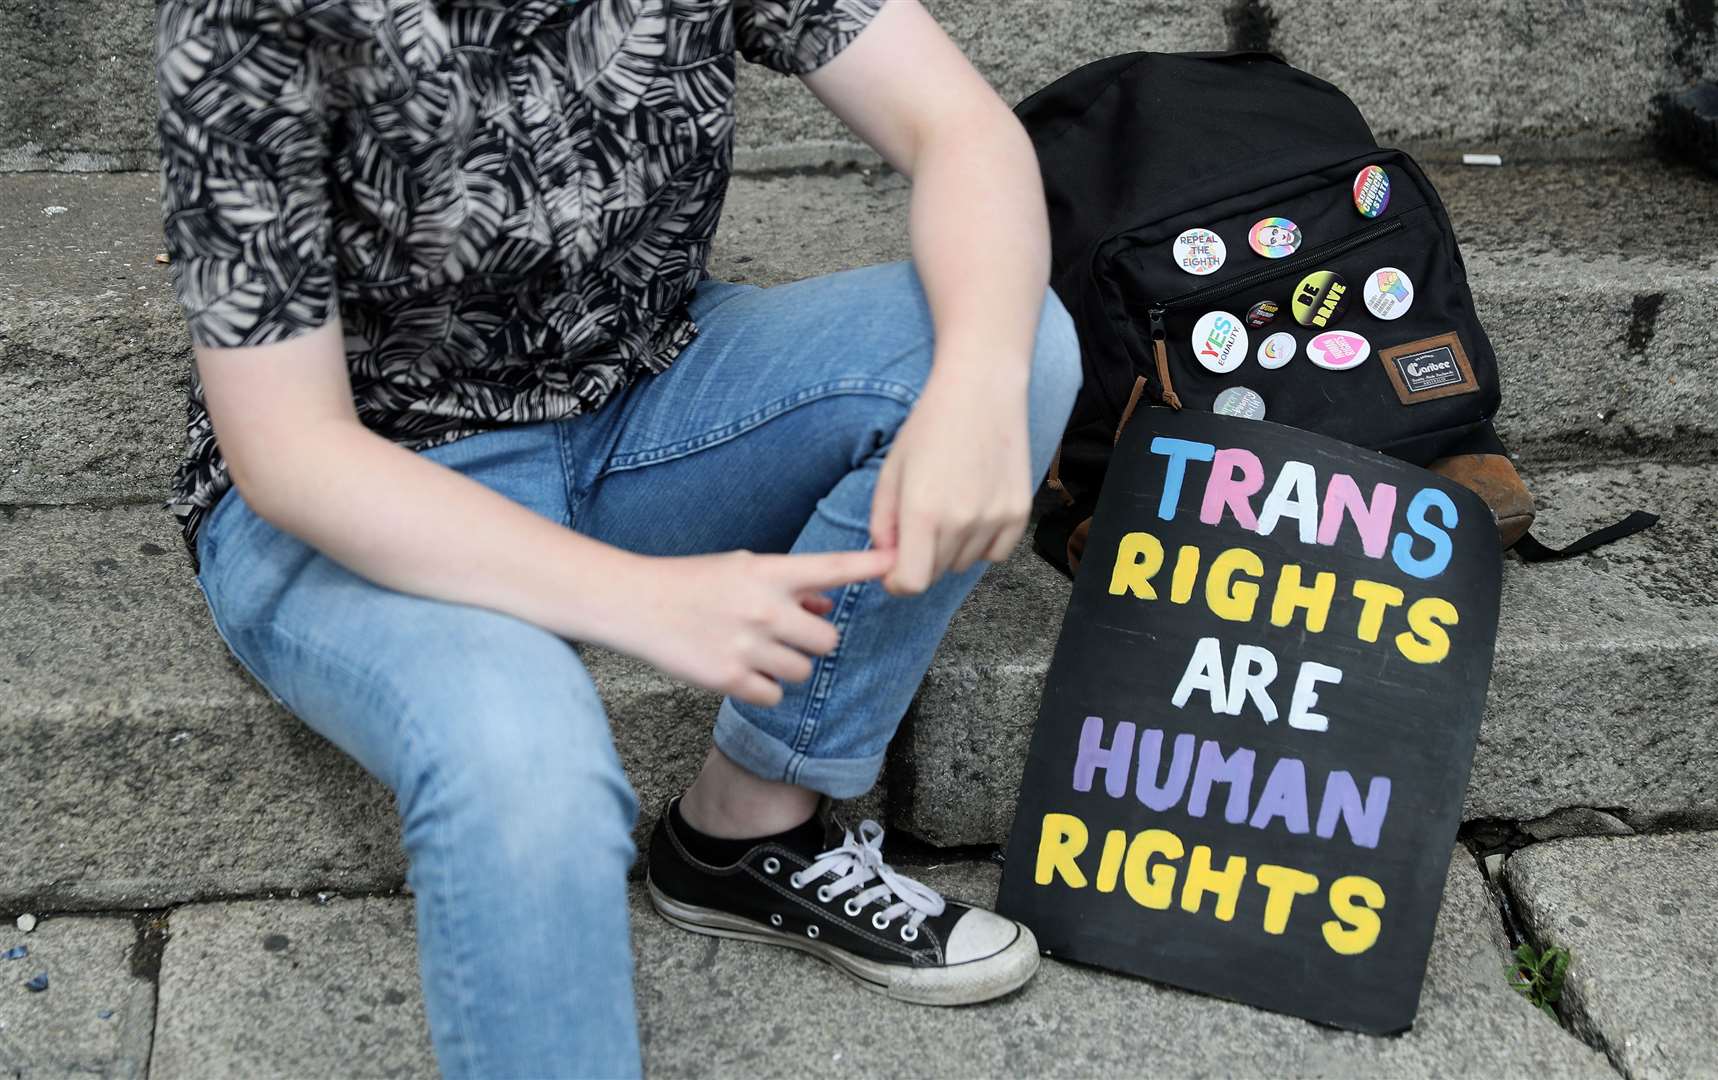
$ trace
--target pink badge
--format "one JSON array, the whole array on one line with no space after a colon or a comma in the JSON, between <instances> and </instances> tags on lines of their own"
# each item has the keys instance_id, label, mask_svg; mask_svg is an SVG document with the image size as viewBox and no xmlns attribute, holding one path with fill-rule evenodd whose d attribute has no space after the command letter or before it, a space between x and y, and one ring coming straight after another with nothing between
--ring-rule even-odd
<instances>
[{"instance_id":1,"label":"pink badge","mask_svg":"<svg viewBox=\"0 0 1718 1080\"><path fill-rule=\"evenodd\" d=\"M1330 370L1348 370L1360 365L1370 354L1370 345L1366 338L1354 333L1340 330L1325 332L1314 337L1307 345L1307 357L1317 366Z\"/></svg>"}]
</instances>

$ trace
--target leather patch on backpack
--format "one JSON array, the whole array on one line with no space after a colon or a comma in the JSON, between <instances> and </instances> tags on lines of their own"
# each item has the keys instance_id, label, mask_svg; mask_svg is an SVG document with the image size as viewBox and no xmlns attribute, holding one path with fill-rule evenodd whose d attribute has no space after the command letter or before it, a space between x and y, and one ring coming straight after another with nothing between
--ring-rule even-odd
<instances>
[{"instance_id":1,"label":"leather patch on backpack","mask_svg":"<svg viewBox=\"0 0 1718 1080\"><path fill-rule=\"evenodd\" d=\"M1412 405L1447 397L1478 392L1479 386L1468 357L1456 333L1447 333L1381 350L1379 357L1403 405Z\"/></svg>"}]
</instances>

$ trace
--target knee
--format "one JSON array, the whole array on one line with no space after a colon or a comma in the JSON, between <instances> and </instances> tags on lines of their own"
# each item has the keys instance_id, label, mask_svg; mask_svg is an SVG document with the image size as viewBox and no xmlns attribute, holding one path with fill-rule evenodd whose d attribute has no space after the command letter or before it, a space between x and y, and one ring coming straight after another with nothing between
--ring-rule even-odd
<instances>
[{"instance_id":1,"label":"knee","mask_svg":"<svg viewBox=\"0 0 1718 1080\"><path fill-rule=\"evenodd\" d=\"M444 782L405 814L409 849L414 817L435 818L461 862L519 882L557 886L567 879L606 869L624 874L636 857L631 834L638 818L638 802L609 740L565 728L566 712L535 713L539 724L526 724L522 715L488 711L471 714L472 735L443 745L436 768Z\"/></svg>"},{"instance_id":2,"label":"knee","mask_svg":"<svg viewBox=\"0 0 1718 1080\"><path fill-rule=\"evenodd\" d=\"M1073 318L1055 292L1045 288L1034 340L1029 383L1029 438L1033 463L1040 478L1046 471L1071 414L1084 377L1079 342ZM872 351L889 358L887 373L903 384L921 388L930 371L934 354L929 306L914 264L905 261L851 272L852 277L882 299L874 307L886 321L886 333L897 336L890 347ZM890 411L904 418L912 401L892 402Z\"/></svg>"},{"instance_id":3,"label":"knee","mask_svg":"<svg viewBox=\"0 0 1718 1080\"><path fill-rule=\"evenodd\" d=\"M1077 332L1071 315L1053 290L1047 288L1036 334L1029 387L1029 425L1033 459L1040 476L1046 470L1063 433L1083 380L1083 370Z\"/></svg>"},{"instance_id":4,"label":"knee","mask_svg":"<svg viewBox=\"0 0 1718 1080\"><path fill-rule=\"evenodd\" d=\"M535 879L610 864L623 872L635 857L631 836L640 808L614 748L605 712L590 677L566 644L545 633L565 654L542 643L523 642L504 660L460 672L461 677L435 681L436 701L415 723L408 783L399 794L407 848L440 832L465 860L482 864L489 872Z\"/></svg>"}]
</instances>

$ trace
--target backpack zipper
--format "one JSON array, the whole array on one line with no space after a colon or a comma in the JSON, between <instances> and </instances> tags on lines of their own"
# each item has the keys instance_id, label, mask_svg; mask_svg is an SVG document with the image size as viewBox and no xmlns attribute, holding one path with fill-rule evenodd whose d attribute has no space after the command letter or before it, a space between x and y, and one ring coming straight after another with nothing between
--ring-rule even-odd
<instances>
[{"instance_id":1,"label":"backpack zipper","mask_svg":"<svg viewBox=\"0 0 1718 1080\"><path fill-rule=\"evenodd\" d=\"M1404 227L1404 216L1399 216L1365 228L1340 241L1314 250L1285 264L1266 266L1230 281L1189 291L1153 305L1147 310L1155 360L1164 403L1175 409L1182 407L1178 396L1173 389L1168 367L1166 331L1164 317L1169 310L1242 290L1262 281L1279 276L1291 267L1328 260Z\"/></svg>"}]
</instances>

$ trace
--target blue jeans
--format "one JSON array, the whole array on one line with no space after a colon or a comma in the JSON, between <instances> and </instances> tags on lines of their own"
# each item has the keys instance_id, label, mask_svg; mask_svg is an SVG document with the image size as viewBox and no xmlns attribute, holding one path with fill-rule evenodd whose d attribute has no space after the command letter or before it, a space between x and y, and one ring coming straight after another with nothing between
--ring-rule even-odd
<instances>
[{"instance_id":1,"label":"blue jeans","mask_svg":"<svg viewBox=\"0 0 1718 1080\"><path fill-rule=\"evenodd\" d=\"M199 535L200 585L226 645L276 700L355 759L396 793L413 892L426 1008L439 1063L446 1076L622 1076L640 1071L633 1002L626 883L638 806L613 746L603 703L573 647L552 632L506 614L387 589L356 575L258 517L234 488L219 501ZM422 453L572 529L629 550L662 555L727 551L808 552L865 548L877 469L930 372L933 334L926 299L910 262L859 269L769 289L705 280L690 305L701 334L666 371L641 378L590 414L475 434ZM981 562L912 597L892 597L873 581L831 591L842 643L772 709L724 700L715 719L714 741L730 759L758 775L846 798L868 790L951 617L988 564ZM1066 310L1047 293L1030 377L1029 436L1035 481L1046 472L1081 379L1076 339Z\"/></svg>"}]
</instances>

